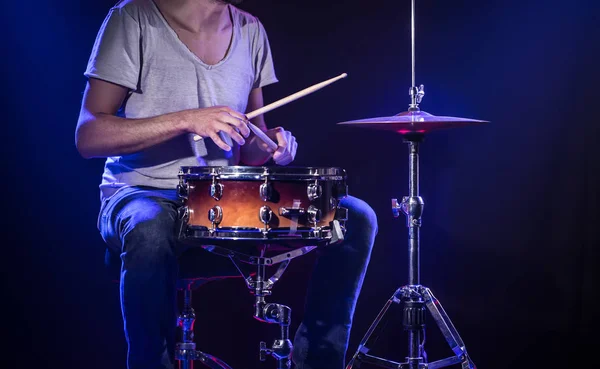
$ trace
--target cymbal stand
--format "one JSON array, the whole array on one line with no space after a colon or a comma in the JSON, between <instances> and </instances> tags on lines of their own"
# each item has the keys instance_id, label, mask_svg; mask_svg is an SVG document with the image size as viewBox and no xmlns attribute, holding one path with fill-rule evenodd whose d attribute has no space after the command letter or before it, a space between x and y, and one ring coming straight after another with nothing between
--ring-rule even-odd
<instances>
[{"instance_id":1,"label":"cymbal stand","mask_svg":"<svg viewBox=\"0 0 600 369\"><path fill-rule=\"evenodd\" d=\"M403 135L403 141L409 145L409 196L403 198L399 204L397 199L392 199L392 209L394 217L398 217L401 211L407 216L409 256L408 275L408 284L397 289L384 306L361 341L356 352L345 369L358 368L362 362L386 368L401 369L436 369L460 363L462 369L476 369L475 365L468 355L464 344L455 327L439 302L434 296L430 289L420 284L420 236L421 218L424 207L424 201L419 195L419 147L425 137L423 133L408 133ZM399 363L369 354L368 341L389 308L394 303L403 304L403 329L408 332L408 355L405 362ZM425 307L429 310L447 342L453 351L455 356L428 363L424 349L425 329ZM423 84L417 89L415 82L415 0L411 0L412 66L412 86L409 91L411 102L409 106L409 111L416 112L420 110L418 105L424 94Z\"/></svg>"},{"instance_id":2,"label":"cymbal stand","mask_svg":"<svg viewBox=\"0 0 600 369\"><path fill-rule=\"evenodd\" d=\"M430 289L420 284L420 236L421 218L424 207L424 201L419 195L419 146L424 136L420 134L404 135L404 142L409 144L409 196L403 198L399 204L397 199L392 199L392 209L395 217L398 217L401 210L407 217L409 253L409 284L396 290L384 306L360 343L357 351L347 366L347 369L360 366L363 362L386 368L411 369L435 369L459 363L463 369L477 369L467 353L466 348L455 327L439 302L434 296ZM389 308L394 303L403 304L403 326L409 336L409 355L403 364L368 354L369 350L367 345L370 338ZM425 307L429 310L440 330L456 356L427 363L424 347L425 329Z\"/></svg>"}]
</instances>

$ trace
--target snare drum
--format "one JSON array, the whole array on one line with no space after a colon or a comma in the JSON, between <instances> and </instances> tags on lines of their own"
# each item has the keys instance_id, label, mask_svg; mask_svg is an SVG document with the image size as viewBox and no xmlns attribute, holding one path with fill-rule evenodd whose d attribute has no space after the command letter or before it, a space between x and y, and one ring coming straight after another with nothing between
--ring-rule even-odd
<instances>
[{"instance_id":1,"label":"snare drum","mask_svg":"<svg viewBox=\"0 0 600 369\"><path fill-rule=\"evenodd\" d=\"M218 167L198 166L200 167L182 167L179 173L178 194L184 203L179 210L180 224L179 238L182 242L203 245L217 245L234 241L244 241L259 244L277 244L289 246L303 246L333 243L343 239L348 210L339 206L340 200L347 196L346 173L341 168L228 166Z\"/></svg>"}]
</instances>

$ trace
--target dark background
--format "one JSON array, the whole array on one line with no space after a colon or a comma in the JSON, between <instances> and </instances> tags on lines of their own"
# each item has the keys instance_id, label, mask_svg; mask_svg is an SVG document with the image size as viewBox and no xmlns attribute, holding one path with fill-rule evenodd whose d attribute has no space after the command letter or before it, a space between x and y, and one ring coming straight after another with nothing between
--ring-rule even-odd
<instances>
[{"instance_id":1,"label":"dark background","mask_svg":"<svg viewBox=\"0 0 600 369\"><path fill-rule=\"evenodd\" d=\"M478 368L534 367L571 368L597 357L597 309L593 302L598 296L598 136L597 89L598 81L598 4L592 1L474 0L441 1L417 0L417 84L425 84L426 95L420 107L428 113L489 120L491 124L429 134L421 150L421 194L425 201L422 234L422 283L430 287L454 322ZM125 351L117 288L103 266L104 246L95 228L102 159L82 160L74 146L74 131L85 81L83 73L96 33L113 1L58 1L5 2L2 9L3 155L3 247L2 290L3 354L0 360L10 365L52 368L124 368ZM407 195L407 148L398 135L340 127L335 122L395 114L408 109L410 80L410 0L334 2L246 0L242 7L262 19L269 35L280 82L264 89L267 104L308 86L347 71L348 78L266 115L269 126L283 125L294 133L300 144L295 166L338 166L347 169L350 193L368 202L378 214L379 232L357 309L348 355L353 354L363 334L390 295L407 281L407 248L405 218L393 219L389 200ZM206 285L195 294L198 348L221 357L235 368L273 368L274 364L257 361L259 340L272 341L277 331L252 320L252 298L239 279ZM294 260L270 300L288 303L293 309L293 330L301 320L303 294L314 255ZM389 358L402 361L407 352L400 326L392 322L373 350ZM431 361L451 354L430 318L426 348Z\"/></svg>"}]
</instances>

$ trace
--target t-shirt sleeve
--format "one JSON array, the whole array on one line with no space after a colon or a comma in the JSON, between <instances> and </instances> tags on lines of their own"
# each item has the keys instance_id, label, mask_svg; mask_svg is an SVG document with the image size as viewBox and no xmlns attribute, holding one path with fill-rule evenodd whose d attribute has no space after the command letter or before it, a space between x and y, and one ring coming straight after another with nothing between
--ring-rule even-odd
<instances>
[{"instance_id":1,"label":"t-shirt sleeve","mask_svg":"<svg viewBox=\"0 0 600 369\"><path fill-rule=\"evenodd\" d=\"M256 33L254 42L255 48L253 58L254 56L254 63L255 77L253 85L253 88L257 88L278 82L274 68L273 59L269 42L265 29L261 22L257 20L258 30Z\"/></svg>"},{"instance_id":2,"label":"t-shirt sleeve","mask_svg":"<svg viewBox=\"0 0 600 369\"><path fill-rule=\"evenodd\" d=\"M117 84L137 91L140 67L140 57L141 39L139 22L123 7L114 7L108 13L96 37L86 70L84 74L87 78L93 77Z\"/></svg>"}]
</instances>

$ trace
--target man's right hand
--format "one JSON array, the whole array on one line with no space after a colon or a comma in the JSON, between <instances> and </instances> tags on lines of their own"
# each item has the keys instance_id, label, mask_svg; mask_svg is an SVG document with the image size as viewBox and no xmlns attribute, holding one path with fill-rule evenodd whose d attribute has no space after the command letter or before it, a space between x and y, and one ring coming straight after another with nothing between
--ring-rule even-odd
<instances>
[{"instance_id":1,"label":"man's right hand","mask_svg":"<svg viewBox=\"0 0 600 369\"><path fill-rule=\"evenodd\" d=\"M245 115L225 106L215 106L215 107L196 109L185 111L183 118L188 131L204 138L207 137L211 138L214 143L222 149L229 152L232 148L222 140L218 133L221 132L227 133L232 139L240 145L245 145L245 139L251 134L247 123L248 119Z\"/></svg>"}]
</instances>

